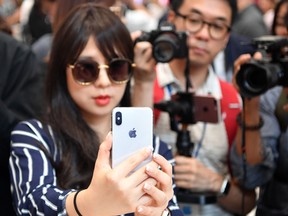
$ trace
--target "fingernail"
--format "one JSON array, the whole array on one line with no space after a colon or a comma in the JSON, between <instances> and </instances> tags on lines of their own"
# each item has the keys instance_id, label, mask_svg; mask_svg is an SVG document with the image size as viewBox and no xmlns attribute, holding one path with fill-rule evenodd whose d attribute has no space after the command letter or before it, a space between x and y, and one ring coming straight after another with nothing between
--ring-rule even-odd
<instances>
[{"instance_id":1,"label":"fingernail","mask_svg":"<svg viewBox=\"0 0 288 216\"><path fill-rule=\"evenodd\" d=\"M146 171L151 172L152 169L151 168L148 164L146 167Z\"/></svg>"},{"instance_id":2,"label":"fingernail","mask_svg":"<svg viewBox=\"0 0 288 216\"><path fill-rule=\"evenodd\" d=\"M110 130L106 136L106 140L107 139L112 135L112 132Z\"/></svg>"},{"instance_id":3,"label":"fingernail","mask_svg":"<svg viewBox=\"0 0 288 216\"><path fill-rule=\"evenodd\" d=\"M140 213L144 210L143 209L142 207L138 207L137 211Z\"/></svg>"},{"instance_id":4,"label":"fingernail","mask_svg":"<svg viewBox=\"0 0 288 216\"><path fill-rule=\"evenodd\" d=\"M154 153L153 156L153 158L156 158L154 159L158 158L159 154L158 153Z\"/></svg>"},{"instance_id":5,"label":"fingernail","mask_svg":"<svg viewBox=\"0 0 288 216\"><path fill-rule=\"evenodd\" d=\"M144 189L146 190L150 190L151 189L151 185L147 183L144 184Z\"/></svg>"},{"instance_id":6,"label":"fingernail","mask_svg":"<svg viewBox=\"0 0 288 216\"><path fill-rule=\"evenodd\" d=\"M144 149L146 150L146 152L150 154L151 154L152 150L152 148L148 147Z\"/></svg>"}]
</instances>

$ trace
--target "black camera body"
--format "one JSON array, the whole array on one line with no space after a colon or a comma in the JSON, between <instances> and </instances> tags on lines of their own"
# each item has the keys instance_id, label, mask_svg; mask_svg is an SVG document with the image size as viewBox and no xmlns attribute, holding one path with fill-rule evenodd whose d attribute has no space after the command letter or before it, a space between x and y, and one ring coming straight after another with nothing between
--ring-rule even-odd
<instances>
[{"instance_id":1,"label":"black camera body","mask_svg":"<svg viewBox=\"0 0 288 216\"><path fill-rule=\"evenodd\" d=\"M217 123L221 120L220 105L218 100L212 96L200 96L190 92L178 92L171 96L171 100L164 100L154 104L154 108L169 114L170 122L170 129L178 133L176 144L179 155L190 156L194 146L190 141L190 132L186 130L179 129L179 123L183 125L195 124L199 121L210 123Z\"/></svg>"},{"instance_id":2,"label":"black camera body","mask_svg":"<svg viewBox=\"0 0 288 216\"><path fill-rule=\"evenodd\" d=\"M288 57L286 54L288 43L288 39L283 37L275 36L266 36L254 39L254 43L257 49L264 54L263 58L260 60L254 60L254 59L247 63L242 65L236 77L236 81L238 86L240 90L240 94L245 97L250 98L260 95L264 93L269 89L277 85L288 87Z\"/></svg>"},{"instance_id":3,"label":"black camera body","mask_svg":"<svg viewBox=\"0 0 288 216\"><path fill-rule=\"evenodd\" d=\"M172 59L177 58L185 58L188 56L187 37L187 33L185 32L177 32L175 31L175 27L173 24L169 23L162 23L157 30L153 30L150 32L143 32L140 37L137 38L135 42L147 41L151 43L153 48L153 56L157 62L163 62L161 63L170 62Z\"/></svg>"}]
</instances>

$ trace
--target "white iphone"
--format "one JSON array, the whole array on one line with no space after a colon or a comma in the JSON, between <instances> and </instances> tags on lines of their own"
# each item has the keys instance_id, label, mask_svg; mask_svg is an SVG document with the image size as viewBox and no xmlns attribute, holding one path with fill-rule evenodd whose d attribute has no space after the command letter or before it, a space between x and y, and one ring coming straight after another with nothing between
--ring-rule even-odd
<instances>
[{"instance_id":1,"label":"white iphone","mask_svg":"<svg viewBox=\"0 0 288 216\"><path fill-rule=\"evenodd\" d=\"M113 137L112 152L112 166L113 168L126 159L134 153L145 147L153 148L153 113L151 108L147 107L117 107L113 109L112 116L112 133ZM134 171L144 165L151 161L152 157L151 156L136 167Z\"/></svg>"}]
</instances>

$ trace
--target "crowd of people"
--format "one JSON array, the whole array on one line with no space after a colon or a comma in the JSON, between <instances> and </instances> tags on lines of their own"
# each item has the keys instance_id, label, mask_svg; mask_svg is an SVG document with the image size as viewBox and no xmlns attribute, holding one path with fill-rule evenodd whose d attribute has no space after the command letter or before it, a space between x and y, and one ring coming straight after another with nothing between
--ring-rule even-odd
<instances>
[{"instance_id":1,"label":"crowd of people","mask_svg":"<svg viewBox=\"0 0 288 216\"><path fill-rule=\"evenodd\" d=\"M0 172L0 205L4 215L102 215L169 216L241 216L252 214L258 216L288 216L288 184L286 152L288 153L287 135L288 115L286 57L287 52L288 0L178 0L159 1L113 0L26 0L20 1L0 0L0 77L1 89ZM111 163L112 142L111 123L112 109L118 107L149 107L153 109L154 125L153 149L141 149L112 169ZM138 169L133 169L152 155L152 161ZM243 70L250 65L250 70Z\"/></svg>"}]
</instances>

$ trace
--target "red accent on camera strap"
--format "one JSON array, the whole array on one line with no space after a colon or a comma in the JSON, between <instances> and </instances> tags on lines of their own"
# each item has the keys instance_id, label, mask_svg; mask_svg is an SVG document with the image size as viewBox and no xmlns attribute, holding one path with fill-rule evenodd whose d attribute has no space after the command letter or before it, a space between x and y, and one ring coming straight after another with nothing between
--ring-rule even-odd
<instances>
[{"instance_id":1,"label":"red accent on camera strap","mask_svg":"<svg viewBox=\"0 0 288 216\"><path fill-rule=\"evenodd\" d=\"M225 116L224 121L228 138L229 146L230 148L235 138L238 126L236 120L236 118L238 114L241 110L241 105L239 99L240 99L238 93L234 87L230 83L220 80L219 79L221 88L222 95L222 99L220 100L222 117L224 113ZM230 107L233 106L235 107Z\"/></svg>"}]
</instances>

